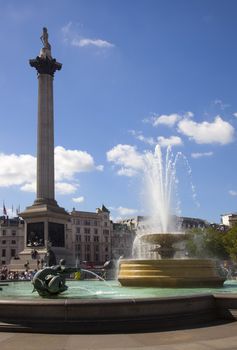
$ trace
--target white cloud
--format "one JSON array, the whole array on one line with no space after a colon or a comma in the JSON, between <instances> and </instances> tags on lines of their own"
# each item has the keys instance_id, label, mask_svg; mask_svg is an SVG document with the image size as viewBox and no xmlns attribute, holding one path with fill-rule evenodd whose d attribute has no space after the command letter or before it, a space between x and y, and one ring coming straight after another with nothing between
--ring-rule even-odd
<instances>
[{"instance_id":1,"label":"white cloud","mask_svg":"<svg viewBox=\"0 0 237 350\"><path fill-rule=\"evenodd\" d=\"M162 136L161 136L159 137L158 138L158 144L162 147L175 146L179 146L183 144L181 138L177 136L172 136L168 138L166 138Z\"/></svg>"},{"instance_id":2,"label":"white cloud","mask_svg":"<svg viewBox=\"0 0 237 350\"><path fill-rule=\"evenodd\" d=\"M72 201L76 203L80 203L84 202L84 197L83 196L79 196L81 197L72 198Z\"/></svg>"},{"instance_id":3,"label":"white cloud","mask_svg":"<svg viewBox=\"0 0 237 350\"><path fill-rule=\"evenodd\" d=\"M214 121L215 122L210 123L205 121L201 123L194 122L193 120L185 119L179 121L178 126L178 131L183 134L187 136L194 141L199 144L208 144L217 143L222 145L227 144L233 141L234 137L234 129L232 125L225 121L219 116L217 116Z\"/></svg>"},{"instance_id":4,"label":"white cloud","mask_svg":"<svg viewBox=\"0 0 237 350\"><path fill-rule=\"evenodd\" d=\"M121 220L122 220L122 217L125 217L134 215L138 213L138 210L136 209L123 207L121 206L117 207L109 207L109 209L115 213L116 213L116 219L114 219L114 221Z\"/></svg>"},{"instance_id":5,"label":"white cloud","mask_svg":"<svg viewBox=\"0 0 237 350\"><path fill-rule=\"evenodd\" d=\"M90 46L100 48L98 49L105 48L111 48L115 46L114 44L109 42L110 41L103 40L99 38L96 39L86 38L81 35L78 34L78 29L74 26L72 22L70 22L60 29L62 30L63 40L64 42L69 44L72 46L81 48Z\"/></svg>"},{"instance_id":6,"label":"white cloud","mask_svg":"<svg viewBox=\"0 0 237 350\"><path fill-rule=\"evenodd\" d=\"M62 195L66 195L74 193L77 191L78 186L77 184L73 184L64 182L56 182L55 185L55 189L56 193Z\"/></svg>"},{"instance_id":7,"label":"white cloud","mask_svg":"<svg viewBox=\"0 0 237 350\"><path fill-rule=\"evenodd\" d=\"M99 39L80 38L75 38L71 41L71 45L74 46L79 47L94 46L100 48L107 48L114 47L114 44L111 43L107 41Z\"/></svg>"},{"instance_id":8,"label":"white cloud","mask_svg":"<svg viewBox=\"0 0 237 350\"><path fill-rule=\"evenodd\" d=\"M104 166L102 165L98 165L97 167L96 165L96 170L101 171L103 171L104 170Z\"/></svg>"},{"instance_id":9,"label":"white cloud","mask_svg":"<svg viewBox=\"0 0 237 350\"><path fill-rule=\"evenodd\" d=\"M232 196L237 196L237 191L231 190L229 190L229 194Z\"/></svg>"},{"instance_id":10,"label":"white cloud","mask_svg":"<svg viewBox=\"0 0 237 350\"><path fill-rule=\"evenodd\" d=\"M234 115L233 116L237 118L237 112L236 112L232 114Z\"/></svg>"},{"instance_id":11,"label":"white cloud","mask_svg":"<svg viewBox=\"0 0 237 350\"><path fill-rule=\"evenodd\" d=\"M230 107L230 104L224 104L222 100L220 99L216 99L214 102L214 104L219 106L221 110L224 110L228 107Z\"/></svg>"},{"instance_id":12,"label":"white cloud","mask_svg":"<svg viewBox=\"0 0 237 350\"><path fill-rule=\"evenodd\" d=\"M63 41L67 43L69 41L71 34L72 26L72 22L69 22L69 23L62 27L61 29L63 37Z\"/></svg>"},{"instance_id":13,"label":"white cloud","mask_svg":"<svg viewBox=\"0 0 237 350\"><path fill-rule=\"evenodd\" d=\"M55 147L55 188L58 194L69 194L74 193L78 187L76 183L75 176L79 173L83 172L100 171L104 170L102 165L96 166L93 158L88 152L77 150L67 150L61 146ZM28 192L36 192L36 158L28 154L23 155L9 154L0 153L0 187L20 186L20 190Z\"/></svg>"},{"instance_id":14,"label":"white cloud","mask_svg":"<svg viewBox=\"0 0 237 350\"><path fill-rule=\"evenodd\" d=\"M142 155L138 153L135 146L118 144L118 145L114 147L109 151L107 153L107 161L112 162L117 165L121 166L121 168L118 173L120 175L132 176L136 174L138 170L142 169L143 165L143 159Z\"/></svg>"},{"instance_id":15,"label":"white cloud","mask_svg":"<svg viewBox=\"0 0 237 350\"><path fill-rule=\"evenodd\" d=\"M136 214L139 211L136 209L128 208L120 206L121 207L116 208L117 211L119 215L123 216L127 216Z\"/></svg>"},{"instance_id":16,"label":"white cloud","mask_svg":"<svg viewBox=\"0 0 237 350\"><path fill-rule=\"evenodd\" d=\"M103 170L103 166L95 166L93 158L90 154L85 151L75 150L67 150L61 146L57 146L55 149L55 173L56 181L60 181L64 179L73 179L76 173L85 172L89 172L95 170Z\"/></svg>"},{"instance_id":17,"label":"white cloud","mask_svg":"<svg viewBox=\"0 0 237 350\"><path fill-rule=\"evenodd\" d=\"M131 177L138 175L144 168L146 164L147 160L147 153L142 154L138 152L135 146L118 144L118 145L114 147L109 151L107 153L107 160L112 163L119 167L117 171L117 175ZM183 144L180 138L175 136L168 139L160 138L160 142L163 142L163 146Z\"/></svg>"},{"instance_id":18,"label":"white cloud","mask_svg":"<svg viewBox=\"0 0 237 350\"><path fill-rule=\"evenodd\" d=\"M120 168L117 172L118 175L121 176L133 177L134 176L137 174L137 171L131 168L122 168L124 167Z\"/></svg>"},{"instance_id":19,"label":"white cloud","mask_svg":"<svg viewBox=\"0 0 237 350\"><path fill-rule=\"evenodd\" d=\"M30 192L35 193L36 191L36 183L35 181L33 182L24 184L24 185L20 187L20 190L26 192Z\"/></svg>"},{"instance_id":20,"label":"white cloud","mask_svg":"<svg viewBox=\"0 0 237 350\"><path fill-rule=\"evenodd\" d=\"M173 114L167 115L153 116L152 119L152 124L155 128L156 127L160 125L165 125L169 127L171 127L179 121L182 117L181 115L175 113Z\"/></svg>"},{"instance_id":21,"label":"white cloud","mask_svg":"<svg viewBox=\"0 0 237 350\"><path fill-rule=\"evenodd\" d=\"M141 131L130 130L129 132L138 140L147 144L151 145L155 145L156 143L156 142L153 137L145 137L142 133Z\"/></svg>"},{"instance_id":22,"label":"white cloud","mask_svg":"<svg viewBox=\"0 0 237 350\"><path fill-rule=\"evenodd\" d=\"M198 158L205 157L209 157L213 155L213 152L201 152L203 153L196 152L198 153L193 153L192 152L191 157L196 159Z\"/></svg>"},{"instance_id":23,"label":"white cloud","mask_svg":"<svg viewBox=\"0 0 237 350\"><path fill-rule=\"evenodd\" d=\"M62 195L66 195L71 194L76 192L78 187L78 184L72 184L64 182L56 182L55 185L55 189L56 193ZM36 191L36 182L31 182L33 183L27 183L20 187L20 190L27 192L30 192L35 193Z\"/></svg>"},{"instance_id":24,"label":"white cloud","mask_svg":"<svg viewBox=\"0 0 237 350\"><path fill-rule=\"evenodd\" d=\"M24 183L33 182L35 178L36 174L36 158L30 155L26 154L19 155L13 154L8 155L0 152L0 187L7 187L17 185L23 185Z\"/></svg>"},{"instance_id":25,"label":"white cloud","mask_svg":"<svg viewBox=\"0 0 237 350\"><path fill-rule=\"evenodd\" d=\"M184 113L182 117L188 119L194 117L194 113L190 111L188 111Z\"/></svg>"}]
</instances>

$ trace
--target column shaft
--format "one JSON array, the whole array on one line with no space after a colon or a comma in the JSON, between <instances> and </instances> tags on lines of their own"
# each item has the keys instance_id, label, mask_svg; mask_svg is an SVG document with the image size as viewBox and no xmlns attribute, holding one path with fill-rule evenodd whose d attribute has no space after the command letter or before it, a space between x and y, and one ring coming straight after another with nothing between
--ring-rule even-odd
<instances>
[{"instance_id":1,"label":"column shaft","mask_svg":"<svg viewBox=\"0 0 237 350\"><path fill-rule=\"evenodd\" d=\"M37 202L48 203L55 201L54 184L54 122L53 99L53 76L46 74L38 74L38 128L37 161Z\"/></svg>"}]
</instances>

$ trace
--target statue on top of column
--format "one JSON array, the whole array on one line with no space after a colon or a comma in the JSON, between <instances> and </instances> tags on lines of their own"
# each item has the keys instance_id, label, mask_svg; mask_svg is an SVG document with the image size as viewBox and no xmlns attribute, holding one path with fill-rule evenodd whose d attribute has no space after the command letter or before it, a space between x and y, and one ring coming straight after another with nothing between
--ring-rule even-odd
<instances>
[{"instance_id":1,"label":"statue on top of column","mask_svg":"<svg viewBox=\"0 0 237 350\"><path fill-rule=\"evenodd\" d=\"M50 60L52 59L51 52L51 46L48 41L48 32L46 27L43 27L43 32L40 38L44 46L43 47L40 51L40 57L46 59L47 56Z\"/></svg>"},{"instance_id":2,"label":"statue on top of column","mask_svg":"<svg viewBox=\"0 0 237 350\"><path fill-rule=\"evenodd\" d=\"M58 62L57 62L55 58L52 58L51 51L51 46L48 41L48 32L46 26L45 28L44 26L42 36L41 34L40 39L42 42L43 46L41 50L40 49L40 54L35 59L31 59L29 60L30 66L36 68L38 74L47 74L52 76L53 77L56 70L60 70L62 66L62 64Z\"/></svg>"}]
</instances>

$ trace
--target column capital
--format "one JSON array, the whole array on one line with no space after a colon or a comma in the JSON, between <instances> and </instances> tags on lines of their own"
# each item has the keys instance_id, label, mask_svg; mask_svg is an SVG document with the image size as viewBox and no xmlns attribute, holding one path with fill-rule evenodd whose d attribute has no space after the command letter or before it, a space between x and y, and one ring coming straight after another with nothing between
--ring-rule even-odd
<instances>
[{"instance_id":1,"label":"column capital","mask_svg":"<svg viewBox=\"0 0 237 350\"><path fill-rule=\"evenodd\" d=\"M43 58L38 56L34 59L30 59L29 62L30 66L36 68L38 74L47 74L52 76L53 77L56 70L61 70L62 66L63 65L55 60L57 59L51 59L47 57Z\"/></svg>"}]
</instances>

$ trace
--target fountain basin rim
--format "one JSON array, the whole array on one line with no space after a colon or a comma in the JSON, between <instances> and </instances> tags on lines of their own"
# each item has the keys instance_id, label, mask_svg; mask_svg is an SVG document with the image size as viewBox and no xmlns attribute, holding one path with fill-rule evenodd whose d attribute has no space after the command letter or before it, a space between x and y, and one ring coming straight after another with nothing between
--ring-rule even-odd
<instances>
[{"instance_id":1,"label":"fountain basin rim","mask_svg":"<svg viewBox=\"0 0 237 350\"><path fill-rule=\"evenodd\" d=\"M43 300L37 301L23 300L0 300L0 331L7 330L22 332L58 333L65 334L71 333L78 334L109 333L147 331L152 331L171 327L173 328L182 326L187 327L199 324L216 321L219 319L220 308L217 304L218 297L208 293L199 295L157 298L104 300L72 300L68 299L60 300ZM237 294L228 301L237 303ZM222 299L223 304L226 301Z\"/></svg>"},{"instance_id":2,"label":"fountain basin rim","mask_svg":"<svg viewBox=\"0 0 237 350\"><path fill-rule=\"evenodd\" d=\"M66 307L69 305L98 305L127 304L150 303L155 301L174 300L183 300L189 298L209 297L215 295L210 292L196 293L194 292L193 294L172 296L148 297L140 298L126 298L120 299L122 298L114 299L116 298L110 299L99 299L93 298L95 299L66 298L62 299L52 298L41 298L36 300L34 299L0 299L0 306L5 305L38 305L42 306L46 305L51 305L60 306L65 305ZM224 292L219 295L225 294ZM231 295L235 295L233 292Z\"/></svg>"}]
</instances>

